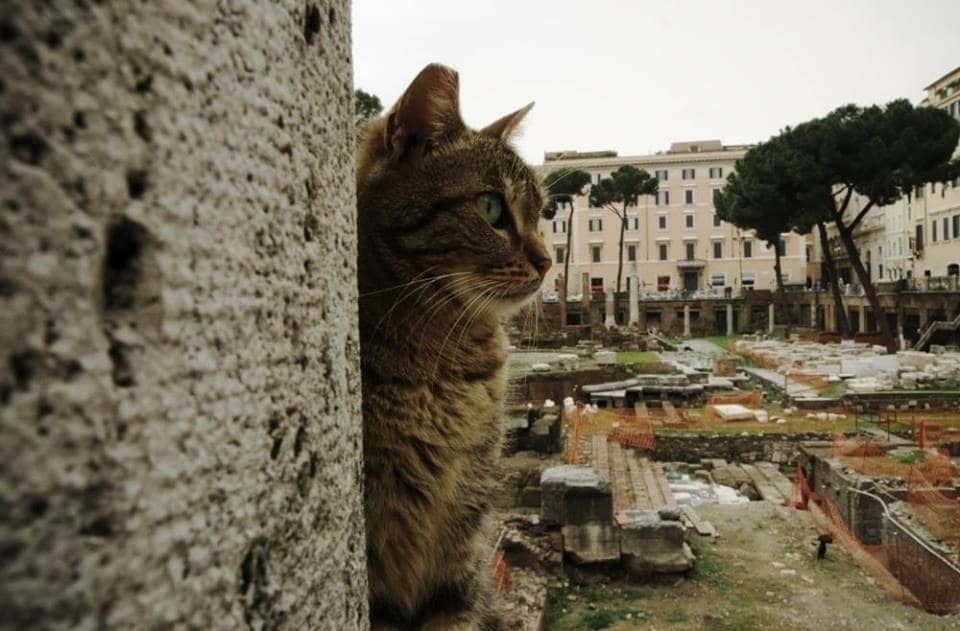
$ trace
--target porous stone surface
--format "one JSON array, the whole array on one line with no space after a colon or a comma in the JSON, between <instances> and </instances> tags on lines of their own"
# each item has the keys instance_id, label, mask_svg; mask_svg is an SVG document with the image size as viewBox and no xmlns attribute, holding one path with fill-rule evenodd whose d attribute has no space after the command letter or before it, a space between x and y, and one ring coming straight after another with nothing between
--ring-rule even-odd
<instances>
[{"instance_id":1,"label":"porous stone surface","mask_svg":"<svg viewBox=\"0 0 960 631\"><path fill-rule=\"evenodd\" d=\"M611 489L607 476L590 467L571 465L559 465L545 470L541 475L540 482L542 495L541 518L544 522L552 524L583 524L595 522L611 523L613 518Z\"/></svg>"},{"instance_id":2,"label":"porous stone surface","mask_svg":"<svg viewBox=\"0 0 960 631\"><path fill-rule=\"evenodd\" d=\"M651 574L683 572L692 568L696 558L685 541L685 528L681 522L671 518L679 515L667 514L668 519L654 511L629 510L618 513L617 518L621 526L620 543L623 563L632 575L643 576Z\"/></svg>"},{"instance_id":3,"label":"porous stone surface","mask_svg":"<svg viewBox=\"0 0 960 631\"><path fill-rule=\"evenodd\" d=\"M359 374L355 276L354 140L348 2L333 0L122 2L14 0L0 4L0 601L4 626L53 629L278 628L365 628L367 624L363 526Z\"/></svg>"}]
</instances>

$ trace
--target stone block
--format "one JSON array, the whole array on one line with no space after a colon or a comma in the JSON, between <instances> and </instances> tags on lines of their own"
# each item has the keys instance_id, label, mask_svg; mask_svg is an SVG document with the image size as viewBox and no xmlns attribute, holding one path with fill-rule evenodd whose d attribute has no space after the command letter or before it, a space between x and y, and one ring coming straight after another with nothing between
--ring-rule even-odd
<instances>
[{"instance_id":1,"label":"stone block","mask_svg":"<svg viewBox=\"0 0 960 631\"><path fill-rule=\"evenodd\" d=\"M693 567L695 558L685 540L685 529L681 521L661 519L656 511L640 511L630 510L618 513L617 518L620 525L620 550L622 562L631 575L638 577L654 574L683 572Z\"/></svg>"},{"instance_id":2,"label":"stone block","mask_svg":"<svg viewBox=\"0 0 960 631\"><path fill-rule=\"evenodd\" d=\"M619 560L621 555L620 542L620 530L612 521L608 523L588 523L573 525L563 525L562 530L564 551L574 564L580 564L610 562Z\"/></svg>"},{"instance_id":3,"label":"stone block","mask_svg":"<svg viewBox=\"0 0 960 631\"><path fill-rule=\"evenodd\" d=\"M541 519L547 523L566 525L570 524L577 525L591 522L612 523L612 494L607 476L590 467L571 465L561 465L545 470L541 476L540 483L542 495L541 510Z\"/></svg>"},{"instance_id":4,"label":"stone block","mask_svg":"<svg viewBox=\"0 0 960 631\"><path fill-rule=\"evenodd\" d=\"M617 364L616 353L612 351L600 351L595 354L594 359L598 365L612 365Z\"/></svg>"},{"instance_id":5,"label":"stone block","mask_svg":"<svg viewBox=\"0 0 960 631\"><path fill-rule=\"evenodd\" d=\"M524 507L535 508L540 507L542 502L542 493L540 488L535 486L527 486L522 489L519 497L520 505Z\"/></svg>"}]
</instances>

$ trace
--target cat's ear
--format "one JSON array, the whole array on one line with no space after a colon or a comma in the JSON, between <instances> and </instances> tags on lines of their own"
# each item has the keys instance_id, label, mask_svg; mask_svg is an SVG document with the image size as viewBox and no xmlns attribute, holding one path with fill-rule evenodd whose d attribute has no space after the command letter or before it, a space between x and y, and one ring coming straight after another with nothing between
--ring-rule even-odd
<instances>
[{"instance_id":1,"label":"cat's ear","mask_svg":"<svg viewBox=\"0 0 960 631\"><path fill-rule=\"evenodd\" d=\"M534 105L534 101L524 107L499 119L493 123L484 128L481 133L506 141L510 135L524 118Z\"/></svg>"},{"instance_id":2,"label":"cat's ear","mask_svg":"<svg viewBox=\"0 0 960 631\"><path fill-rule=\"evenodd\" d=\"M397 162L414 151L422 151L465 127L459 109L459 84L457 72L441 64L429 64L418 74L387 116L384 140L392 159Z\"/></svg>"}]
</instances>

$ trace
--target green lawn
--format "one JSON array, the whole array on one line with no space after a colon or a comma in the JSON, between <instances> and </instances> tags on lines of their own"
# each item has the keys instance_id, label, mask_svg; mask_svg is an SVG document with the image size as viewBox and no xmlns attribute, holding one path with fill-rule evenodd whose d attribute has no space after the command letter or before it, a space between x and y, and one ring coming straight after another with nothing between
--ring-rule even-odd
<instances>
[{"instance_id":1,"label":"green lawn","mask_svg":"<svg viewBox=\"0 0 960 631\"><path fill-rule=\"evenodd\" d=\"M705 339L719 346L729 352L732 352L733 345L739 338L739 336L732 336L717 335L713 336L707 336Z\"/></svg>"},{"instance_id":2,"label":"green lawn","mask_svg":"<svg viewBox=\"0 0 960 631\"><path fill-rule=\"evenodd\" d=\"M626 351L617 353L617 362L620 364L628 364L650 362L659 361L659 356L657 352L653 351Z\"/></svg>"}]
</instances>

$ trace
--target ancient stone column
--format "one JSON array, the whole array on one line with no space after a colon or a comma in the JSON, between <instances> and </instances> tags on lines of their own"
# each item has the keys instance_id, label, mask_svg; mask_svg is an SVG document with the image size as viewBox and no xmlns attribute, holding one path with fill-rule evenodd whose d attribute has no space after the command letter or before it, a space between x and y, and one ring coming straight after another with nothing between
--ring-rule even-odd
<instances>
[{"instance_id":1,"label":"ancient stone column","mask_svg":"<svg viewBox=\"0 0 960 631\"><path fill-rule=\"evenodd\" d=\"M4 121L0 165L0 463L0 627L47 629L367 629L368 623L362 480L354 124L350 3L343 0L113 2L5 0L0 9L0 117Z\"/></svg>"},{"instance_id":2,"label":"ancient stone column","mask_svg":"<svg viewBox=\"0 0 960 631\"><path fill-rule=\"evenodd\" d=\"M775 320L775 306L772 301L768 306L768 333L772 334L774 332Z\"/></svg>"},{"instance_id":3,"label":"ancient stone column","mask_svg":"<svg viewBox=\"0 0 960 631\"><path fill-rule=\"evenodd\" d=\"M592 297L589 273L584 272L581 276L581 324L591 326L593 322L591 304L592 306Z\"/></svg>"},{"instance_id":4,"label":"ancient stone column","mask_svg":"<svg viewBox=\"0 0 960 631\"><path fill-rule=\"evenodd\" d=\"M688 338L691 334L690 327L690 308L689 304L683 304L683 335Z\"/></svg>"},{"instance_id":5,"label":"ancient stone column","mask_svg":"<svg viewBox=\"0 0 960 631\"><path fill-rule=\"evenodd\" d=\"M817 306L816 302L812 302L810 306L810 326L815 329L817 325Z\"/></svg>"},{"instance_id":6,"label":"ancient stone column","mask_svg":"<svg viewBox=\"0 0 960 631\"><path fill-rule=\"evenodd\" d=\"M606 291L605 300L605 313L604 326L608 328L616 326L615 309L615 292L612 288Z\"/></svg>"},{"instance_id":7,"label":"ancient stone column","mask_svg":"<svg viewBox=\"0 0 960 631\"><path fill-rule=\"evenodd\" d=\"M734 333L734 328L733 307L732 303L726 303L726 332L727 336L732 336Z\"/></svg>"},{"instance_id":8,"label":"ancient stone column","mask_svg":"<svg viewBox=\"0 0 960 631\"><path fill-rule=\"evenodd\" d=\"M629 293L629 320L628 324L631 326L636 326L639 322L639 276L628 277Z\"/></svg>"}]
</instances>

